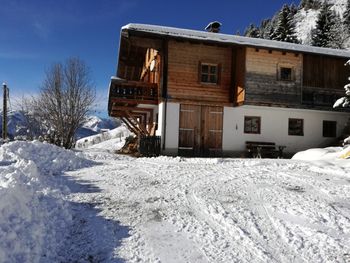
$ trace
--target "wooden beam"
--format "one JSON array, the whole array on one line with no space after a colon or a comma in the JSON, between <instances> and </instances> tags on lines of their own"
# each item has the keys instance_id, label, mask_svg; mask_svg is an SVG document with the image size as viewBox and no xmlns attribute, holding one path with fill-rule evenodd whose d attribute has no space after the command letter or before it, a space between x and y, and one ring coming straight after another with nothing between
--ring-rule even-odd
<instances>
[{"instance_id":1,"label":"wooden beam","mask_svg":"<svg viewBox=\"0 0 350 263\"><path fill-rule=\"evenodd\" d=\"M121 117L121 120L126 124L127 128L135 134L138 135L138 131L128 123L128 120L127 122L125 117Z\"/></svg>"},{"instance_id":2,"label":"wooden beam","mask_svg":"<svg viewBox=\"0 0 350 263\"><path fill-rule=\"evenodd\" d=\"M131 37L130 38L130 43L134 46L136 46L144 48L153 48L159 50L162 48L162 41L157 39L146 38L134 36L133 36Z\"/></svg>"},{"instance_id":3,"label":"wooden beam","mask_svg":"<svg viewBox=\"0 0 350 263\"><path fill-rule=\"evenodd\" d=\"M128 117L134 121L133 125L135 123L139 124L138 125L138 128L141 130L144 135L149 135L148 131L147 130L143 125L142 123L138 122L136 118L131 114L129 114L131 113L127 111L125 112L127 116Z\"/></svg>"},{"instance_id":4,"label":"wooden beam","mask_svg":"<svg viewBox=\"0 0 350 263\"><path fill-rule=\"evenodd\" d=\"M114 103L128 103L141 104L145 104L158 105L158 101L156 97L154 100L147 100L133 99L129 99L114 97L110 97L110 101Z\"/></svg>"},{"instance_id":5,"label":"wooden beam","mask_svg":"<svg viewBox=\"0 0 350 263\"><path fill-rule=\"evenodd\" d=\"M119 106L115 105L116 110L126 111L141 112L151 112L149 113L153 112L153 109L149 108L140 108L133 106ZM112 110L113 112L113 109Z\"/></svg>"}]
</instances>

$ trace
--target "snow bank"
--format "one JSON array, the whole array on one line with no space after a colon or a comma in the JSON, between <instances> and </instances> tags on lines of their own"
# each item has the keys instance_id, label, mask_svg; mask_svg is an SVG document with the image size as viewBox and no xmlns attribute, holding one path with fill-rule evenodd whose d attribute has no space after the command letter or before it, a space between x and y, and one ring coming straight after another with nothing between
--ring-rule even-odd
<instances>
[{"instance_id":1,"label":"snow bank","mask_svg":"<svg viewBox=\"0 0 350 263\"><path fill-rule=\"evenodd\" d=\"M57 252L63 241L66 234L63 230L71 223L71 215L68 204L64 199L63 193L67 193L69 189L59 183L59 177L53 175L69 170L76 169L89 165L90 161L77 157L74 153L49 144L35 142L14 142L1 146L0 151L0 253L0 262L50 262L57 256Z\"/></svg>"},{"instance_id":2,"label":"snow bank","mask_svg":"<svg viewBox=\"0 0 350 263\"><path fill-rule=\"evenodd\" d=\"M81 139L76 142L76 149L94 148L94 147L106 149L111 151L115 151L123 146L125 141L125 137L129 136L132 133L123 125L112 130L103 132L99 134L87 137Z\"/></svg>"},{"instance_id":3,"label":"snow bank","mask_svg":"<svg viewBox=\"0 0 350 263\"><path fill-rule=\"evenodd\" d=\"M336 174L338 170L346 170L350 168L350 145L344 148L340 147L333 147L323 148L311 149L304 151L296 153L292 158L293 160L310 161L315 165L319 166L322 171L327 170L333 170Z\"/></svg>"}]
</instances>

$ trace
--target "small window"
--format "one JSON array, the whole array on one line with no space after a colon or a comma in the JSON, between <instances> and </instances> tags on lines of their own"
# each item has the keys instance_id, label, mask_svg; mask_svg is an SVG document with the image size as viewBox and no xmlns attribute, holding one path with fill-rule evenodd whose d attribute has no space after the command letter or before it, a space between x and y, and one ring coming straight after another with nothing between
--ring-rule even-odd
<instances>
[{"instance_id":1,"label":"small window","mask_svg":"<svg viewBox=\"0 0 350 263\"><path fill-rule=\"evenodd\" d=\"M259 117L245 116L244 123L244 133L253 134L260 134L261 130L260 131L261 123L261 118Z\"/></svg>"},{"instance_id":2,"label":"small window","mask_svg":"<svg viewBox=\"0 0 350 263\"><path fill-rule=\"evenodd\" d=\"M329 137L333 138L337 136L336 135L337 129L336 131L337 122L335 121L323 121L323 137Z\"/></svg>"},{"instance_id":3,"label":"small window","mask_svg":"<svg viewBox=\"0 0 350 263\"><path fill-rule=\"evenodd\" d=\"M303 119L296 119L290 118L289 120L288 131L288 135L299 136L304 136L304 123Z\"/></svg>"},{"instance_id":4,"label":"small window","mask_svg":"<svg viewBox=\"0 0 350 263\"><path fill-rule=\"evenodd\" d=\"M281 67L280 70L280 80L285 81L291 81L292 79L292 68L285 67Z\"/></svg>"},{"instance_id":5,"label":"small window","mask_svg":"<svg viewBox=\"0 0 350 263\"><path fill-rule=\"evenodd\" d=\"M218 80L218 65L210 64L203 64L202 62L201 67L201 82L204 83L217 84Z\"/></svg>"}]
</instances>

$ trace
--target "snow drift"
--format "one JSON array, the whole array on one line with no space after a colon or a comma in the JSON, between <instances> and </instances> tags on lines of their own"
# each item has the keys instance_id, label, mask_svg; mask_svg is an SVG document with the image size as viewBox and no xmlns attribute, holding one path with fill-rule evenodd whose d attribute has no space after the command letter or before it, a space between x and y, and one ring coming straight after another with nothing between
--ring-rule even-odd
<instances>
[{"instance_id":1,"label":"snow drift","mask_svg":"<svg viewBox=\"0 0 350 263\"><path fill-rule=\"evenodd\" d=\"M0 151L0 236L1 243L0 248L0 262L50 262L57 257L57 251L64 240L66 234L63 230L70 224L72 219L68 203L64 197L69 191L56 175L60 174L65 171L77 169L91 165L92 162L79 157L74 153L49 144L33 141L35 142L14 142L1 146Z\"/></svg>"}]
</instances>

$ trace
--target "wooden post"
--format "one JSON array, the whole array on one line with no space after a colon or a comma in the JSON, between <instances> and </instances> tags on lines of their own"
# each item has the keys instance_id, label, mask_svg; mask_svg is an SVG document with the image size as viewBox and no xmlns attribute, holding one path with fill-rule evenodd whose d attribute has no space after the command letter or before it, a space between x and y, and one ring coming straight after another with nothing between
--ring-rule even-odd
<instances>
[{"instance_id":1,"label":"wooden post","mask_svg":"<svg viewBox=\"0 0 350 263\"><path fill-rule=\"evenodd\" d=\"M7 107L8 89L6 83L3 83L3 114L2 131L2 136L3 140L6 140L7 138Z\"/></svg>"}]
</instances>

